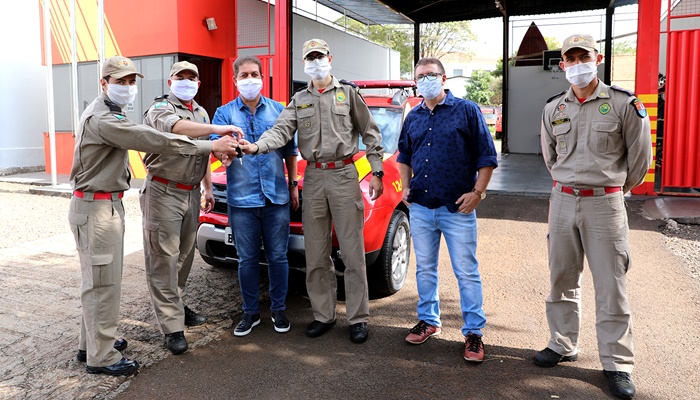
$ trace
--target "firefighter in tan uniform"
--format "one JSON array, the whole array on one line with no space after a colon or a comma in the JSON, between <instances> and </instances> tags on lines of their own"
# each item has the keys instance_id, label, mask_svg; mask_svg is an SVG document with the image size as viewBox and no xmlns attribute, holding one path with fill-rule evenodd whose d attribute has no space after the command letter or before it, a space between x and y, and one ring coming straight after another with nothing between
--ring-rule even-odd
<instances>
[{"instance_id":1,"label":"firefighter in tan uniform","mask_svg":"<svg viewBox=\"0 0 700 400\"><path fill-rule=\"evenodd\" d=\"M241 149L248 154L265 154L286 144L298 130L298 148L303 158L308 161L304 179L302 210L306 258L306 285L315 319L306 329L306 336L318 337L330 329L336 322L336 297L337 283L331 255L331 231L334 226L346 269L344 273L347 319L350 326L350 340L357 344L367 340L369 311L363 232L364 218L364 202L358 182L358 172L352 161L352 156L358 152L358 140L360 135L366 147L366 156L371 165L373 176L370 182L369 194L374 200L383 194L383 178L381 133L369 110L355 87L330 75L332 56L325 40L313 39L304 43L302 55L306 72L312 79L307 88L296 93L287 107L283 110L274 126L268 130L253 145L241 139Z\"/></svg>"},{"instance_id":2,"label":"firefighter in tan uniform","mask_svg":"<svg viewBox=\"0 0 700 400\"><path fill-rule=\"evenodd\" d=\"M605 84L597 79L597 66L604 57L596 51L596 41L589 35L575 34L563 42L561 67L572 85L568 90L549 99L543 111L541 134L543 157L554 181L550 202L548 245L551 291L545 303L551 337L547 347L534 357L535 364L544 367L552 367L563 361L577 361L581 306L580 286L584 254L590 267L596 295L596 323L599 357L612 394L628 400L634 396L635 388L631 375L634 363L632 336L631 312L626 293L626 274L631 264L628 240L628 224L623 195L643 182L651 161L651 140L649 119L642 103L631 92Z\"/></svg>"},{"instance_id":3,"label":"firefighter in tan uniform","mask_svg":"<svg viewBox=\"0 0 700 400\"><path fill-rule=\"evenodd\" d=\"M236 140L228 135L216 142L194 141L184 137L160 132L147 126L134 124L125 115L122 110L127 104L133 102L137 93L136 76L143 77L129 58L115 56L105 61L100 82L103 91L83 112L76 134L76 143L70 180L74 190L68 216L71 229L74 234L81 265L82 281L81 293L82 317L78 359L82 355L87 362L87 373L114 375L129 375L139 368L138 362L123 358L118 350L126 347L125 341L114 342L119 315L123 261L124 211L121 199L124 192L129 189L130 176L127 149L186 156L206 155L213 151L222 151L235 155Z\"/></svg>"},{"instance_id":4,"label":"firefighter in tan uniform","mask_svg":"<svg viewBox=\"0 0 700 400\"><path fill-rule=\"evenodd\" d=\"M144 158L148 174L141 192L140 201L143 217L144 254L148 285L154 310L165 339L166 345L173 354L181 354L189 348L184 335L184 326L196 326L202 324L207 320L184 304L186 297L186 284L195 254L195 243L202 188L205 200L204 212L210 212L214 203L208 154L197 156L159 154L149 153ZM174 63L171 69L168 81L171 92L155 99L145 114L144 123L162 132L169 132L207 140L209 134L215 133L223 135L241 131L232 125L221 126L211 125L206 110L193 100L200 84L197 66L186 61Z\"/></svg>"}]
</instances>

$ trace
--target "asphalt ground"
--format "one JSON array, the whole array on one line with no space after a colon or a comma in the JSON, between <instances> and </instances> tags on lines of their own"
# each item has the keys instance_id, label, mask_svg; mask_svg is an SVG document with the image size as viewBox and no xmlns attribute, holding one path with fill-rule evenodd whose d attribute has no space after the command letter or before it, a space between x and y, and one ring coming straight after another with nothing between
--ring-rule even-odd
<instances>
[{"instance_id":1,"label":"asphalt ground","mask_svg":"<svg viewBox=\"0 0 700 400\"><path fill-rule=\"evenodd\" d=\"M413 259L404 289L392 296L371 301L370 340L361 346L350 342L343 304L338 305L338 326L320 338L309 339L303 333L312 316L309 303L302 290L290 294L287 304L292 330L284 334L274 332L265 301L261 323L246 337L233 337L230 326L206 345L198 346L180 356L169 356L142 369L135 377L123 380L118 399L161 399L184 398L228 399L320 399L353 398L411 399L426 398L502 399L602 399L611 398L598 358L594 322L594 299L592 281L586 269L583 279L583 310L579 361L547 369L534 366L531 359L535 352L545 347L548 339L544 300L549 290L546 245L548 199L544 198L491 195L478 207L478 255L484 288L484 308L488 319L484 334L486 360L477 365L464 362L458 291L444 242L440 257L440 287L443 333L416 347L403 340L416 321L415 309L417 298ZM698 365L700 357L700 284L690 271L697 270L698 258L674 254L662 232L666 222L642 218L642 201L629 201L628 205L632 267L628 274L628 291L633 313L635 339L637 399L700 399ZM140 359L139 349L126 354ZM207 270L204 274L221 274L220 270ZM207 291L207 298L219 295L213 291ZM227 287L236 286L234 275ZM690 246L697 247L697 241L690 240Z\"/></svg>"},{"instance_id":2,"label":"asphalt ground","mask_svg":"<svg viewBox=\"0 0 700 400\"><path fill-rule=\"evenodd\" d=\"M534 367L529 358L548 342L543 300L548 292L545 242L547 198L490 195L479 207L479 256L484 282L485 308L488 320L485 331L486 361L481 365L468 365L461 359L463 347L455 281L444 249L441 262L444 333L417 347L403 342L409 328L415 324L416 293L413 263L404 290L391 297L371 301L370 340L359 346L349 342L342 303L338 304L339 326L324 336L313 341L302 334L311 317L308 300L299 292L290 294L287 306L293 330L283 335L273 331L268 312L263 314L263 323L245 338L234 338L229 333L241 314L235 271L209 267L197 257L189 281L190 307L209 316L208 324L185 331L191 350L178 357L167 352L152 312L143 267L140 214L135 190L125 195L126 225L125 259L119 336L130 340L124 356L138 360L143 367L135 377L113 377L86 374L84 364L76 361L80 310L79 294L80 278L78 258L67 222L68 198L31 195L26 184L0 183L0 399L226 398L391 398L448 397L488 399L493 398L608 398L608 392L597 361L590 276L584 274L584 305L581 360L547 370ZM698 398L698 346L700 227L641 218L643 201L629 201L633 263L629 283L636 337L638 399Z\"/></svg>"}]
</instances>

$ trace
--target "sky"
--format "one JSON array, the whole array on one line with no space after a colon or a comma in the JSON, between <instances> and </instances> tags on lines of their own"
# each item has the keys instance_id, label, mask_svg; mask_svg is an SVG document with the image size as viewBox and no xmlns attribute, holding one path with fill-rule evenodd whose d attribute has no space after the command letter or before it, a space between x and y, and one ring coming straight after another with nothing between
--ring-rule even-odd
<instances>
[{"instance_id":1,"label":"sky","mask_svg":"<svg viewBox=\"0 0 700 400\"><path fill-rule=\"evenodd\" d=\"M596 11L516 17L511 17L510 52L516 52L524 35L532 22L536 24L544 37L554 37L560 42L570 35L576 33L589 33L599 40L605 36L605 10L594 10ZM478 36L477 42L471 46L478 55L486 57L500 58L502 54L503 31L501 18L471 20L472 31ZM613 37L634 33L620 40L636 40L637 22L637 5L617 7L615 14L613 30Z\"/></svg>"},{"instance_id":2,"label":"sky","mask_svg":"<svg viewBox=\"0 0 700 400\"><path fill-rule=\"evenodd\" d=\"M605 9L591 11L518 17L511 17L510 50L511 54L517 51L521 41L531 22L535 22L545 37L553 37L561 41L570 35L576 33L588 33L598 39L602 39L605 34ZM503 37L502 18L493 18L471 21L472 30L478 37L478 41L470 46L480 58L490 58L497 59L502 56L502 47ZM623 40L636 40L637 22L637 4L615 8L613 36L617 36L634 33L634 35L623 38ZM343 15L316 5L315 0L294 0L293 6L310 12L330 21L336 20Z\"/></svg>"}]
</instances>

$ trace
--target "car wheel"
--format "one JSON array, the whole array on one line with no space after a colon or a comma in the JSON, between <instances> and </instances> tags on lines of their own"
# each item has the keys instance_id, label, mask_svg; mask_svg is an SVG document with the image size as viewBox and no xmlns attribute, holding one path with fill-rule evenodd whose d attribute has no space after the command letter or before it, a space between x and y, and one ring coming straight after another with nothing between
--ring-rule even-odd
<instances>
[{"instance_id":1,"label":"car wheel","mask_svg":"<svg viewBox=\"0 0 700 400\"><path fill-rule=\"evenodd\" d=\"M395 210L390 221L385 239L377 261L371 268L371 274L369 284L372 291L379 294L390 295L399 291L402 287L406 279L410 257L410 244L411 238L409 221L407 216L402 210Z\"/></svg>"}]
</instances>

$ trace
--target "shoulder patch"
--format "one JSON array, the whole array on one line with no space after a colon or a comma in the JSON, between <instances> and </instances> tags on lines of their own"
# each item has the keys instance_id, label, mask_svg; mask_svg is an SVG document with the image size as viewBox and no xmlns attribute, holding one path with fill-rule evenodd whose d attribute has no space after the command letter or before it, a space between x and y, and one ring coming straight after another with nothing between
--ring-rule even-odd
<instances>
[{"instance_id":1,"label":"shoulder patch","mask_svg":"<svg viewBox=\"0 0 700 400\"><path fill-rule=\"evenodd\" d=\"M168 104L168 102L166 101L161 101L159 102L154 104L153 108L157 109L162 107L166 107Z\"/></svg>"},{"instance_id":2,"label":"shoulder patch","mask_svg":"<svg viewBox=\"0 0 700 400\"><path fill-rule=\"evenodd\" d=\"M122 120L125 118L127 118L123 115L119 114L112 114L115 118L121 121Z\"/></svg>"},{"instance_id":3,"label":"shoulder patch","mask_svg":"<svg viewBox=\"0 0 700 400\"><path fill-rule=\"evenodd\" d=\"M114 112L118 112L121 113L122 111L122 109L112 102L108 100L104 100L105 105L107 105L108 106L110 111Z\"/></svg>"},{"instance_id":4,"label":"shoulder patch","mask_svg":"<svg viewBox=\"0 0 700 400\"><path fill-rule=\"evenodd\" d=\"M641 100L640 100L636 98L635 99L631 101L630 105L632 105L635 109L635 113L641 118L645 118L648 114Z\"/></svg>"},{"instance_id":5,"label":"shoulder patch","mask_svg":"<svg viewBox=\"0 0 700 400\"><path fill-rule=\"evenodd\" d=\"M560 97L566 93L566 91L563 91L547 99L546 103L548 103Z\"/></svg>"},{"instance_id":6,"label":"shoulder patch","mask_svg":"<svg viewBox=\"0 0 700 400\"><path fill-rule=\"evenodd\" d=\"M358 85L353 82L345 80L346 79L342 79L338 81L342 84L343 84L351 86L354 88L358 88Z\"/></svg>"},{"instance_id":7,"label":"shoulder patch","mask_svg":"<svg viewBox=\"0 0 700 400\"><path fill-rule=\"evenodd\" d=\"M626 89L616 86L611 86L610 88L616 91L625 93L626 94L630 96L635 96L635 93Z\"/></svg>"}]
</instances>

